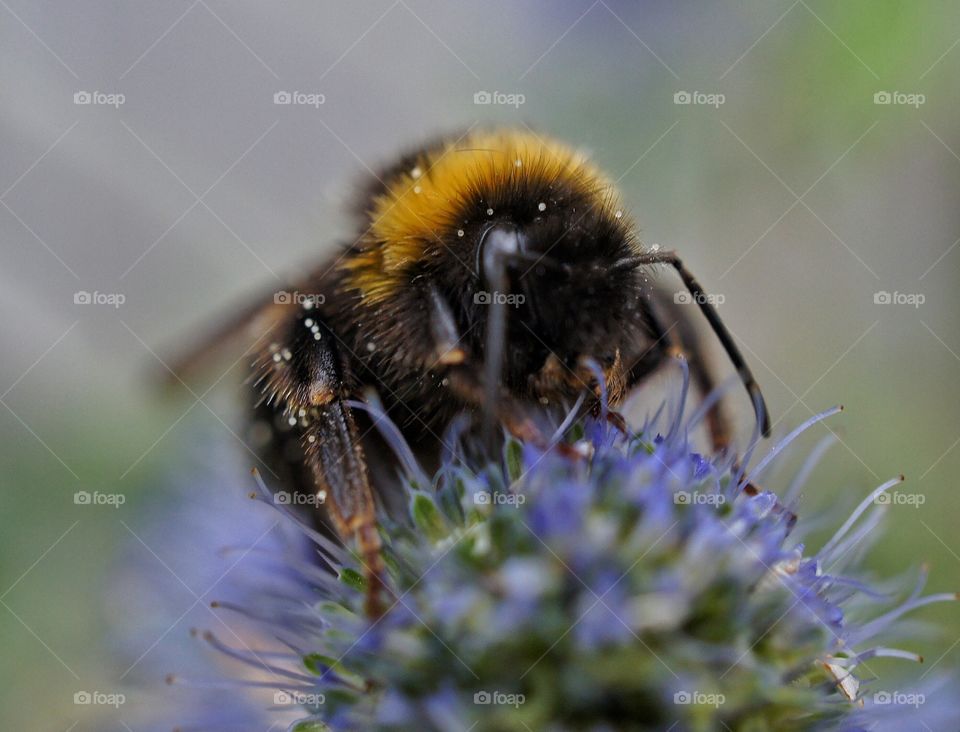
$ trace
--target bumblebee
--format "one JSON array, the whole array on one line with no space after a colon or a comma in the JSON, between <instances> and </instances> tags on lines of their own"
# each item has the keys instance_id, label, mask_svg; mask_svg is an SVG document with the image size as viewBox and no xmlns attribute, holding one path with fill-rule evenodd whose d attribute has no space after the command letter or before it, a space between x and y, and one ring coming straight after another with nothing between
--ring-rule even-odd
<instances>
[{"instance_id":1,"label":"bumblebee","mask_svg":"<svg viewBox=\"0 0 960 732\"><path fill-rule=\"evenodd\" d=\"M702 289L675 252L644 248L613 184L580 151L528 131L494 130L441 139L402 156L365 186L357 213L359 234L353 242L295 281L289 290L237 311L221 331L182 359L174 370L185 375L232 335L248 338L252 355L252 420L261 427L263 461L287 488L305 495L323 495L326 514L341 539L354 538L369 579L368 612L382 613L383 568L371 472L382 468L369 417L352 406L373 388L387 413L423 457L441 453L443 429L461 412L484 415L487 426L499 425L524 440L546 445L537 415L587 397L585 407L595 407L601 385L614 408L641 382L681 352L701 393L716 385L695 327L696 303L731 360L751 398L764 435L770 430L761 391L739 350ZM709 410L708 425L715 449L727 447L730 431L720 404ZM653 277L656 265L673 267L687 292L656 286Z\"/></svg>"}]
</instances>

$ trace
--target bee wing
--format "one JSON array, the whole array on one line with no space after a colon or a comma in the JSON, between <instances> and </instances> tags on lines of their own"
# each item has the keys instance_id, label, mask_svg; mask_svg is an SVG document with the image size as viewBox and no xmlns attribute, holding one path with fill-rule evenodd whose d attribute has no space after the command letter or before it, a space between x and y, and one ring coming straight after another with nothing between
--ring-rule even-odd
<instances>
[{"instance_id":1,"label":"bee wing","mask_svg":"<svg viewBox=\"0 0 960 732\"><path fill-rule=\"evenodd\" d=\"M174 351L175 357L169 361L163 380L169 384L188 381L220 361L225 360L231 353L239 360L249 353L274 331L283 318L291 312L291 305L287 303L278 303L271 296L237 306L223 315L219 324L196 337L189 346Z\"/></svg>"}]
</instances>

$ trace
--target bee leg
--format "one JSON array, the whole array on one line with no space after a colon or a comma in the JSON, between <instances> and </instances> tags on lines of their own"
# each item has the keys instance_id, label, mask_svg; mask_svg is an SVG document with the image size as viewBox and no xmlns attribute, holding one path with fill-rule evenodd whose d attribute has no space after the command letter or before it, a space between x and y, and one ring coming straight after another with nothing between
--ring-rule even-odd
<instances>
[{"instance_id":1,"label":"bee leg","mask_svg":"<svg viewBox=\"0 0 960 732\"><path fill-rule=\"evenodd\" d=\"M389 592L384 581L385 567L382 556L382 545L377 526L375 500L369 481L366 464L352 410L346 406L344 397L337 397L325 405L308 409L308 420L303 435L303 446L306 459L335 528L341 537L354 537L367 582L366 613L370 618L379 618L385 610L382 599Z\"/></svg>"},{"instance_id":2,"label":"bee leg","mask_svg":"<svg viewBox=\"0 0 960 732\"><path fill-rule=\"evenodd\" d=\"M783 514L786 524L788 533L793 529L798 519L797 515L782 504L778 500L772 509L774 513ZM752 497L764 490L745 476L743 480L742 492ZM738 474L740 470L739 462L734 462L733 469L734 474Z\"/></svg>"},{"instance_id":3,"label":"bee leg","mask_svg":"<svg viewBox=\"0 0 960 732\"><path fill-rule=\"evenodd\" d=\"M616 429L624 436L629 436L630 434L627 422L621 413L613 410L608 410L606 417L607 422L611 424Z\"/></svg>"},{"instance_id":4,"label":"bee leg","mask_svg":"<svg viewBox=\"0 0 960 732\"><path fill-rule=\"evenodd\" d=\"M554 450L564 456L578 460L584 458L583 454L568 444L561 442L554 444L549 437L542 432L530 415L527 406L504 389L500 389L499 396L492 405L487 402L487 390L475 365L469 363L465 363L447 371L447 376L451 388L461 400L478 408L482 406L491 409L494 417L512 436L521 441L535 446L545 451Z\"/></svg>"},{"instance_id":5,"label":"bee leg","mask_svg":"<svg viewBox=\"0 0 960 732\"><path fill-rule=\"evenodd\" d=\"M450 306L436 288L431 286L426 293L429 303L429 322L433 351L425 364L429 369L441 365L445 367L451 389L463 401L475 407L493 407L495 416L509 431L520 439L535 441L540 435L539 431L530 419L524 415L525 410L518 404L509 404L516 401L501 387L497 406L488 404L487 392L482 375L482 365L471 362L462 343Z\"/></svg>"},{"instance_id":6,"label":"bee leg","mask_svg":"<svg viewBox=\"0 0 960 732\"><path fill-rule=\"evenodd\" d=\"M383 614L382 595L387 588L383 579L385 570L376 519L376 506L354 416L346 401L349 391L346 385L348 364L338 353L334 334L313 309L298 311L286 324L280 340L263 347L254 366L254 383L259 388L261 403L273 407L280 412L299 439L301 452L313 484L309 489L323 505L337 533L342 539L355 538L368 583L366 611L372 618Z\"/></svg>"},{"instance_id":7,"label":"bee leg","mask_svg":"<svg viewBox=\"0 0 960 732\"><path fill-rule=\"evenodd\" d=\"M494 404L490 403L481 365L470 360L464 347L449 305L435 288L430 287L427 294L430 310L430 330L433 342L432 362L427 364L430 369L439 364L445 367L450 387L459 399L474 407L491 410L494 417L512 435L520 440L546 449L551 446L548 437L543 434L529 415L526 407L501 386ZM567 445L559 445L555 447L564 453Z\"/></svg>"},{"instance_id":8,"label":"bee leg","mask_svg":"<svg viewBox=\"0 0 960 732\"><path fill-rule=\"evenodd\" d=\"M436 363L447 366L461 364L466 357L466 352L464 347L461 343L462 338L458 331L454 317L449 305L434 286L430 286L427 292L430 310L429 324L433 347L432 360Z\"/></svg>"},{"instance_id":9,"label":"bee leg","mask_svg":"<svg viewBox=\"0 0 960 732\"><path fill-rule=\"evenodd\" d=\"M533 393L544 395L572 390L593 394L587 410L595 418L600 418L605 413L606 421L625 436L629 436L628 426L624 417L611 407L622 402L627 376L619 348L614 358L610 359L602 369L602 376L596 372L597 362L587 357L579 357L575 368L568 367L555 353L549 353L539 371L529 379L529 386ZM604 411L602 398L606 390L607 407ZM601 378L605 383L598 383Z\"/></svg>"}]
</instances>

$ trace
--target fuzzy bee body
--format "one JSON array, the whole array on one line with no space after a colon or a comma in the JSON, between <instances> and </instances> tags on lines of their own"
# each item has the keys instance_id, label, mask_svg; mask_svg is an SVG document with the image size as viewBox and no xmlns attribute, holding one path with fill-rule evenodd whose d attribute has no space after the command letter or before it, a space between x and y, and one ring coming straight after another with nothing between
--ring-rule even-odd
<instances>
[{"instance_id":1,"label":"fuzzy bee body","mask_svg":"<svg viewBox=\"0 0 960 732\"><path fill-rule=\"evenodd\" d=\"M343 537L355 536L374 588L382 571L369 467L383 467L369 458L371 423L349 405L372 387L409 441L428 455L441 450L443 428L460 412L482 413L524 439L543 442L536 426L537 413L598 392L601 381L615 406L631 388L681 350L687 353L696 382L707 391L714 382L690 325L691 311L664 299L650 279L653 264L674 266L720 339L752 395L765 428L767 418L755 383L737 348L697 284L673 253L644 250L611 182L579 152L530 132L509 130L472 133L442 140L402 157L367 187L360 208L359 236L351 245L295 283L295 294L240 316L254 337L254 418L268 427L263 458L292 490L323 495L333 527ZM726 442L726 427L718 407L711 412L711 430L718 447Z\"/></svg>"}]
</instances>

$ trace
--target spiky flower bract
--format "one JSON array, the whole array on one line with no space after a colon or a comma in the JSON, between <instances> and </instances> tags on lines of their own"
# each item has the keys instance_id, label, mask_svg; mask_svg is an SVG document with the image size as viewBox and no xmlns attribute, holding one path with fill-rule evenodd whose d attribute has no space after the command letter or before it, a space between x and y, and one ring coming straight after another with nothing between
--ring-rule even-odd
<instances>
[{"instance_id":1,"label":"spiky flower bract","mask_svg":"<svg viewBox=\"0 0 960 732\"><path fill-rule=\"evenodd\" d=\"M229 647L211 634L206 638L222 651L267 670L278 712L298 706L303 715L288 728L297 732L321 730L777 730L870 729L908 710L917 697L877 699L882 687L870 682L869 659L889 655L918 660L912 653L882 646L882 637L907 610L954 595L920 596L920 587L899 603L833 570L860 545L876 538L882 507L872 499L901 481L895 478L872 493L819 551L808 553L792 531L793 515L771 491L747 489L743 472L722 458L713 460L692 450L679 414L661 434L649 427L627 438L609 427L602 414L565 430L584 457L579 460L507 439L501 461L474 467L453 455L433 477L424 475L394 428L379 414L385 436L394 444L403 465L408 515L382 520L392 593L389 612L375 622L364 617L362 569L354 556L311 529L289 506L276 506L270 491L260 482L259 499L284 513L311 542L316 561L304 561L298 547L284 567L296 580L294 593L257 598L257 611L235 605L230 609L261 620L285 648L265 665L261 653ZM955 713L957 709L925 699L927 713ZM754 481L767 465L767 457L750 474Z\"/></svg>"}]
</instances>

